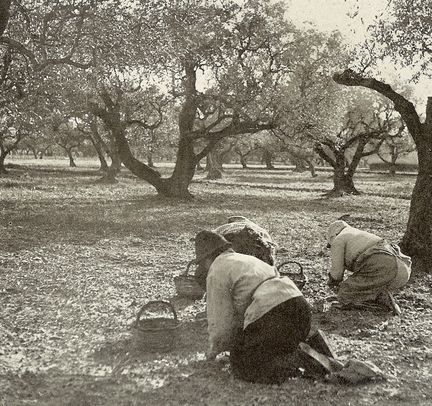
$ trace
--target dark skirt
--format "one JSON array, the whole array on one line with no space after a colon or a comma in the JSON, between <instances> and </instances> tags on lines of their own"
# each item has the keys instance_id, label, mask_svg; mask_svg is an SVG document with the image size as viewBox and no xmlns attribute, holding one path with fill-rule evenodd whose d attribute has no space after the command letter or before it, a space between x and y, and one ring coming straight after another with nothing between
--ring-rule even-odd
<instances>
[{"instance_id":1,"label":"dark skirt","mask_svg":"<svg viewBox=\"0 0 432 406\"><path fill-rule=\"evenodd\" d=\"M301 296L286 301L275 307L259 319L249 325L244 329L239 329L234 339L233 347L230 353L230 362L233 375L240 379L252 382L267 383L280 383L285 380L291 369L287 367L286 360L297 348L299 343L305 340L310 330L311 324L311 308L305 299ZM285 357L285 362L278 362Z\"/></svg>"}]
</instances>

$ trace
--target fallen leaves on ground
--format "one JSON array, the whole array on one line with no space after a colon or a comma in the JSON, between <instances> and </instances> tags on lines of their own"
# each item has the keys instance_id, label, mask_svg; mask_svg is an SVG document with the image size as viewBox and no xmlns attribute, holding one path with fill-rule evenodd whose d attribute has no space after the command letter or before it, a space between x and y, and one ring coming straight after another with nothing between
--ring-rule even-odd
<instances>
[{"instance_id":1,"label":"fallen leaves on ground","mask_svg":"<svg viewBox=\"0 0 432 406\"><path fill-rule=\"evenodd\" d=\"M216 183L194 183L191 188L196 197L192 202L181 202L157 197L148 185L126 176L116 185L95 185L90 175L23 173L16 171L10 179L0 178L0 219L0 342L0 399L7 404L70 405L216 405L302 404L315 405L348 404L352 405L430 403L432 310L430 274L416 277L397 297L402 307L402 316L332 309L328 300L332 293L325 284L329 261L325 243L325 229L330 222L344 214L349 214L354 225L376 232L392 241L398 241L403 233L408 214L409 201L397 197L402 184L404 194L411 192L412 180L407 178L398 186L364 176L360 183L370 194L333 200L322 199L320 189L330 187L327 175L315 179L293 173L262 174L256 185L265 184L270 187L236 187ZM352 358L377 364L388 378L386 382L348 388L322 382L294 379L280 386L254 385L232 379L226 359L212 365L204 361L207 337L205 320L196 320L194 316L206 309L203 301L193 301L176 296L173 277L182 273L193 254L193 243L189 240L200 230L222 224L229 215L242 214L266 228L285 251L278 260L293 259L302 263L310 280L303 292L314 307L314 323L327 333L338 357L344 361ZM136 344L132 327L140 307L149 300L170 300L177 310L180 326L176 332L176 346L171 352L156 354L143 352ZM233 171L225 176L225 183L242 183L242 171ZM271 188L272 184L282 184L282 176L289 188Z\"/></svg>"}]
</instances>

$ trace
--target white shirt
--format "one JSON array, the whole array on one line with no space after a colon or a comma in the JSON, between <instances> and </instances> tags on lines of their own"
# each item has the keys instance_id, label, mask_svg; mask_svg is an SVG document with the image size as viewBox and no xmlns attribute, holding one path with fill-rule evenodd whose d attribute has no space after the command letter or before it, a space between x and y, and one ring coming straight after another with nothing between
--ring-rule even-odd
<instances>
[{"instance_id":1,"label":"white shirt","mask_svg":"<svg viewBox=\"0 0 432 406\"><path fill-rule=\"evenodd\" d=\"M361 257L373 253L383 253L394 256L398 259L396 263L398 272L402 278L406 278L407 272L409 277L411 266L411 258L401 253L397 245L390 245L384 240L373 234L356 228L351 226L347 226L336 236L331 239L331 253L332 265L330 273L333 278L339 281L343 279L345 268L353 272L355 262L360 260Z\"/></svg>"},{"instance_id":2,"label":"white shirt","mask_svg":"<svg viewBox=\"0 0 432 406\"><path fill-rule=\"evenodd\" d=\"M207 311L210 353L215 355L223 351L230 351L233 337L238 328L244 328L261 317L274 307L294 297L302 296L302 294L293 282L287 277L280 278L275 268L252 256L236 253L232 251L226 251L215 259L210 267L207 279Z\"/></svg>"}]
</instances>

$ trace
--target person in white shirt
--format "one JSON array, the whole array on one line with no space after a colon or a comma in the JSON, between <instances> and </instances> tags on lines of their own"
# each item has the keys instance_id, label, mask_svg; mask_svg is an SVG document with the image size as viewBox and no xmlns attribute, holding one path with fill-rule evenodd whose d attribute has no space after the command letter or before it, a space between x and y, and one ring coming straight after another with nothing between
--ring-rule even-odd
<instances>
[{"instance_id":1,"label":"person in white shirt","mask_svg":"<svg viewBox=\"0 0 432 406\"><path fill-rule=\"evenodd\" d=\"M346 221L338 220L330 224L327 235L327 239L331 249L331 267L328 284L337 290L338 299L340 303L346 307L360 307L372 303L380 304L390 309L396 314L400 314L400 308L393 297L392 293L406 284L410 278L411 268L411 258L401 253L400 248L395 244L390 243L376 235L351 226ZM344 274L345 270L351 271L350 275L344 280Z\"/></svg>"},{"instance_id":2,"label":"person in white shirt","mask_svg":"<svg viewBox=\"0 0 432 406\"><path fill-rule=\"evenodd\" d=\"M207 360L213 360L220 352L229 351L231 368L234 376L250 382L273 383L280 383L288 376L296 372L296 367L288 367L283 357L292 355L301 341L305 340L311 328L311 308L293 281L287 277L280 277L274 267L252 256L238 253L231 249L231 243L218 233L205 230L198 233L195 239L196 262L207 272L206 278L207 310L209 341Z\"/></svg>"}]
</instances>

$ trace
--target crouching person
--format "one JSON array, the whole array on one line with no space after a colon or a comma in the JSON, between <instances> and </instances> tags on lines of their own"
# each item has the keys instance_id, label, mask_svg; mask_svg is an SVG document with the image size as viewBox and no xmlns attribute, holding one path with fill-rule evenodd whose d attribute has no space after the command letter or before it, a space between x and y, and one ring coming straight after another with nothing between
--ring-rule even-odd
<instances>
[{"instance_id":1,"label":"crouching person","mask_svg":"<svg viewBox=\"0 0 432 406\"><path fill-rule=\"evenodd\" d=\"M327 238L331 249L331 268L328 285L336 288L339 302L346 307L361 307L370 304L381 305L391 310L396 314L400 314L400 309L393 297L392 292L404 286L409 281L411 270L411 258L402 254L398 246L390 243L376 235L350 226L345 221L339 220L332 223L329 227ZM344 280L345 269L353 273Z\"/></svg>"},{"instance_id":2,"label":"crouching person","mask_svg":"<svg viewBox=\"0 0 432 406\"><path fill-rule=\"evenodd\" d=\"M247 381L265 383L280 383L288 376L295 374L297 367L289 361L301 341L305 341L311 326L311 309L300 291L288 277L280 277L272 266L252 256L234 252L229 241L217 233L209 231L200 231L195 238L196 261L206 275L207 311L209 339L208 360L213 360L220 352L229 351L231 368L234 376Z\"/></svg>"}]
</instances>

